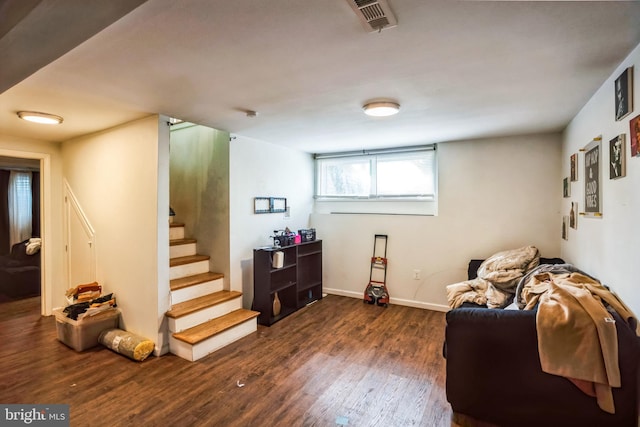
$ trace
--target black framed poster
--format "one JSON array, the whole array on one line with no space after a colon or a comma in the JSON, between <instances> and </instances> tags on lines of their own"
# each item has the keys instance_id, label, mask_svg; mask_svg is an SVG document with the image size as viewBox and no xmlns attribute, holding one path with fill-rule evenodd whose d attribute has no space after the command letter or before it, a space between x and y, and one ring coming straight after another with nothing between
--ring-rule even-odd
<instances>
[{"instance_id":1,"label":"black framed poster","mask_svg":"<svg viewBox=\"0 0 640 427\"><path fill-rule=\"evenodd\" d=\"M621 134L609 141L609 172L610 179L617 179L626 176L626 159L625 138L625 134Z\"/></svg>"},{"instance_id":2,"label":"black framed poster","mask_svg":"<svg viewBox=\"0 0 640 427\"><path fill-rule=\"evenodd\" d=\"M570 178L572 182L574 182L578 180L578 155L579 154L575 153L570 156Z\"/></svg>"},{"instance_id":3,"label":"black framed poster","mask_svg":"<svg viewBox=\"0 0 640 427\"><path fill-rule=\"evenodd\" d=\"M601 136L588 143L584 150L585 151L584 164L585 182L584 201L585 215L593 217L601 217L602 198L601 179L602 174L601 147Z\"/></svg>"},{"instance_id":4,"label":"black framed poster","mask_svg":"<svg viewBox=\"0 0 640 427\"><path fill-rule=\"evenodd\" d=\"M615 81L615 117L616 121L620 121L633 111L633 67L628 67Z\"/></svg>"}]
</instances>

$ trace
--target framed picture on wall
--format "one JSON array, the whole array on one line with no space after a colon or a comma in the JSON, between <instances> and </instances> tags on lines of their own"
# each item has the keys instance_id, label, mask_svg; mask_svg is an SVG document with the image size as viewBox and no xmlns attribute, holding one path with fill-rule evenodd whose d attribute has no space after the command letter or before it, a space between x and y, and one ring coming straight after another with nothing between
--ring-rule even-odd
<instances>
[{"instance_id":1,"label":"framed picture on wall","mask_svg":"<svg viewBox=\"0 0 640 427\"><path fill-rule=\"evenodd\" d=\"M570 197L570 182L568 177L565 177L563 180L563 197L566 198Z\"/></svg>"},{"instance_id":2,"label":"framed picture on wall","mask_svg":"<svg viewBox=\"0 0 640 427\"><path fill-rule=\"evenodd\" d=\"M578 208L578 203L576 202L572 202L571 204L571 208L569 218L569 222L570 228L577 229Z\"/></svg>"},{"instance_id":3,"label":"framed picture on wall","mask_svg":"<svg viewBox=\"0 0 640 427\"><path fill-rule=\"evenodd\" d=\"M640 114L630 121L630 134L631 156L634 157L640 154L639 146L640 142Z\"/></svg>"},{"instance_id":4,"label":"framed picture on wall","mask_svg":"<svg viewBox=\"0 0 640 427\"><path fill-rule=\"evenodd\" d=\"M602 217L601 206L602 208L602 192L601 181L602 167L601 144L601 137L597 137L585 147L584 171L585 177L584 204L585 216L598 217Z\"/></svg>"},{"instance_id":5,"label":"framed picture on wall","mask_svg":"<svg viewBox=\"0 0 640 427\"><path fill-rule=\"evenodd\" d=\"M610 179L617 179L626 176L626 163L625 138L625 134L621 134L609 141L609 165Z\"/></svg>"},{"instance_id":6,"label":"framed picture on wall","mask_svg":"<svg viewBox=\"0 0 640 427\"><path fill-rule=\"evenodd\" d=\"M563 216L562 223L562 239L567 240L568 240L569 217L570 216Z\"/></svg>"},{"instance_id":7,"label":"framed picture on wall","mask_svg":"<svg viewBox=\"0 0 640 427\"><path fill-rule=\"evenodd\" d=\"M254 200L254 213L258 214L269 213L270 211L270 198L268 197L255 197Z\"/></svg>"},{"instance_id":8,"label":"framed picture on wall","mask_svg":"<svg viewBox=\"0 0 640 427\"><path fill-rule=\"evenodd\" d=\"M579 154L575 153L570 156L570 179L573 183L574 182L578 180L578 155Z\"/></svg>"},{"instance_id":9,"label":"framed picture on wall","mask_svg":"<svg viewBox=\"0 0 640 427\"><path fill-rule=\"evenodd\" d=\"M633 67L628 67L615 81L615 115L616 121L621 120L633 111Z\"/></svg>"}]
</instances>

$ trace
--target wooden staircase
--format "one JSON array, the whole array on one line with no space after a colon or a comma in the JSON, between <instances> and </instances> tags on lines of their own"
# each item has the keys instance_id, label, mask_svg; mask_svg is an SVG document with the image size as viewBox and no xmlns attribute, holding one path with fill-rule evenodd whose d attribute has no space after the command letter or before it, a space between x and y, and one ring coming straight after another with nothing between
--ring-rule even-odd
<instances>
[{"instance_id":1,"label":"wooden staircase","mask_svg":"<svg viewBox=\"0 0 640 427\"><path fill-rule=\"evenodd\" d=\"M196 240L184 238L184 224L174 223L170 225L170 274L171 308L166 314L171 335L169 341L170 352L190 361L195 361L257 330L258 312L242 309L242 292L224 290L223 274L209 272L209 256L196 254Z\"/></svg>"}]
</instances>

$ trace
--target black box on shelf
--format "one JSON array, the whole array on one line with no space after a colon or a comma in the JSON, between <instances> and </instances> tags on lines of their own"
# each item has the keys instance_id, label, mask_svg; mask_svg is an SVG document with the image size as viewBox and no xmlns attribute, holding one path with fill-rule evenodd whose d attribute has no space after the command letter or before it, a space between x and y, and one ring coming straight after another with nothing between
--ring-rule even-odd
<instances>
[{"instance_id":1,"label":"black box on shelf","mask_svg":"<svg viewBox=\"0 0 640 427\"><path fill-rule=\"evenodd\" d=\"M273 236L274 242L274 246L284 247L287 246L293 245L295 242L295 236L296 235L292 234L287 235L285 234L286 235Z\"/></svg>"},{"instance_id":2,"label":"black box on shelf","mask_svg":"<svg viewBox=\"0 0 640 427\"><path fill-rule=\"evenodd\" d=\"M298 230L298 233L301 237L301 242L306 242L315 241L316 239L316 232L315 228L310 228L312 229L304 229Z\"/></svg>"}]
</instances>

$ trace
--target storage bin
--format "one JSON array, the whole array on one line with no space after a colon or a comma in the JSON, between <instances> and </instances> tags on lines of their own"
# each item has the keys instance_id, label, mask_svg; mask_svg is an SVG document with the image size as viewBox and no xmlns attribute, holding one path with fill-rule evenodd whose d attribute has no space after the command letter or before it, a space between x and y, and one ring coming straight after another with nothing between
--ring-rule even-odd
<instances>
[{"instance_id":1,"label":"storage bin","mask_svg":"<svg viewBox=\"0 0 640 427\"><path fill-rule=\"evenodd\" d=\"M315 241L316 239L316 232L315 228L310 228L312 229L302 229L298 230L298 233L301 237L301 242L306 242Z\"/></svg>"},{"instance_id":2,"label":"storage bin","mask_svg":"<svg viewBox=\"0 0 640 427\"><path fill-rule=\"evenodd\" d=\"M78 320L69 319L62 309L54 309L53 313L55 317L58 340L77 351L82 351L97 346L100 333L106 329L117 328L119 324L119 310L114 308L100 313L93 316L88 316Z\"/></svg>"}]
</instances>

